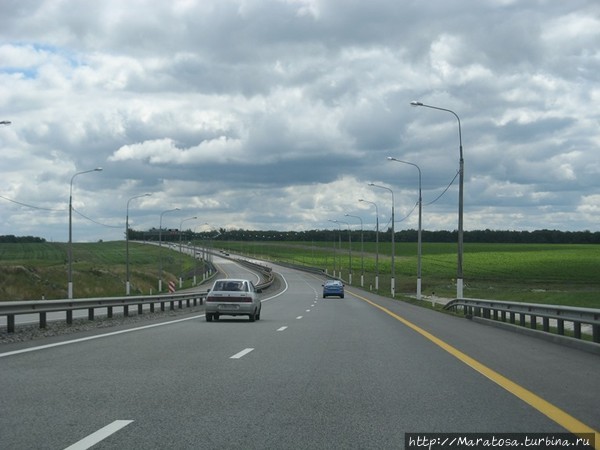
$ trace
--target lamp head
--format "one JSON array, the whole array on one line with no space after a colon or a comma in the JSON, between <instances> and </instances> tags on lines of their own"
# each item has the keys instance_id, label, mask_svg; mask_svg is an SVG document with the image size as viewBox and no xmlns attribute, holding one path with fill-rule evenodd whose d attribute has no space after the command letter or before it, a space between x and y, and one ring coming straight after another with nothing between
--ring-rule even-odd
<instances>
[{"instance_id":1,"label":"lamp head","mask_svg":"<svg viewBox=\"0 0 600 450\"><path fill-rule=\"evenodd\" d=\"M410 103L411 105L416 107L417 106L423 106L423 103L418 101L411 101Z\"/></svg>"}]
</instances>

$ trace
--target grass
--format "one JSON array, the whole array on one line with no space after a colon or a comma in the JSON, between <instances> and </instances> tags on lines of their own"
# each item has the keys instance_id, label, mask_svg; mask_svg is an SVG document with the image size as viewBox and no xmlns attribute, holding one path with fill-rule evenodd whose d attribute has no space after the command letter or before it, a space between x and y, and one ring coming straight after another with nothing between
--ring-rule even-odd
<instances>
[{"instance_id":1,"label":"grass","mask_svg":"<svg viewBox=\"0 0 600 450\"><path fill-rule=\"evenodd\" d=\"M600 245L538 244L484 244L464 243L464 297L600 308ZM67 246L63 243L0 244L0 300L58 299L67 297ZM74 243L73 248L74 297L119 296L125 294L126 266L125 241L97 243ZM341 268L343 278L348 282L350 255L348 242L342 242L341 249L332 242L247 242L215 241L214 245L222 249L264 259L326 269L330 275ZM180 260L183 265L184 287L191 287L196 262L163 244L162 250L153 245L130 243L130 277L133 295L156 293L159 268L162 259L164 291L167 281L177 281L180 273ZM422 291L424 296L455 297L456 257L456 243L422 243ZM377 253L375 243L364 243L364 254L360 242L353 242L351 248L353 285L360 286L360 275L364 266L364 286L368 289L375 286L376 255L379 254L379 292L386 295L389 291L391 272L391 243L380 243ZM396 292L407 297L416 293L417 243L396 243L395 258Z\"/></svg>"},{"instance_id":2,"label":"grass","mask_svg":"<svg viewBox=\"0 0 600 450\"><path fill-rule=\"evenodd\" d=\"M579 244L488 244L464 243L463 265L465 297L565 305L583 307L600 308L600 246ZM219 247L261 258L325 269L331 274L341 266L343 279L349 281L350 252L348 242L342 242L340 251L338 243L274 242L218 242ZM457 260L457 244L445 243L422 243L422 294L454 298L456 291L455 283ZM416 293L417 253L417 243L396 243L395 255L396 293L409 295ZM365 288L373 287L375 278L375 264L377 252L375 243L364 243L364 255L359 242L353 242L351 248L353 285L359 285L361 272L364 266ZM379 252L380 293L389 291L391 275L391 243L379 243Z\"/></svg>"},{"instance_id":3,"label":"grass","mask_svg":"<svg viewBox=\"0 0 600 450\"><path fill-rule=\"evenodd\" d=\"M0 300L14 300L57 299L67 298L68 270L68 249L66 243L17 243L0 245ZM72 265L74 297L83 298L106 296L120 296L125 294L126 277L126 247L124 241L96 243L74 243ZM196 263L192 258L170 249L165 244L161 250L158 246L130 243L129 248L129 258L131 295L157 293L160 263L162 259L163 279L163 290L167 290L167 281L175 281L177 286L181 266L186 279L183 287L191 287ZM198 264L199 274L203 271L203 266Z\"/></svg>"}]
</instances>

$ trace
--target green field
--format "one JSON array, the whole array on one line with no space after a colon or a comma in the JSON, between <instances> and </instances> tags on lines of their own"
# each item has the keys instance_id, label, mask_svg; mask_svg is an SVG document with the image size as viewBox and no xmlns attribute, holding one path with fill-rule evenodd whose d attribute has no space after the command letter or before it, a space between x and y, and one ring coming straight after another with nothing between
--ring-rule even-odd
<instances>
[{"instance_id":1,"label":"green field","mask_svg":"<svg viewBox=\"0 0 600 450\"><path fill-rule=\"evenodd\" d=\"M531 302L600 308L600 245L538 244L482 244L464 243L464 297ZM58 299L67 297L67 247L65 243L0 244L0 300ZM359 286L363 266L365 289L374 289L376 252L375 243L365 243L363 253L360 242L352 242L351 253L347 243L329 242L294 242L214 241L215 248L273 261L325 269L330 274L341 269L343 279L349 281L348 270L351 260L354 286ZM125 293L126 268L125 241L73 245L74 297L119 296ZM192 287L194 269L198 268L198 281L203 270L194 260L163 245L162 251L156 246L130 243L130 276L133 294L157 293L159 264L162 258L164 291L168 280L177 281L180 273L184 275L184 287ZM455 297L456 257L456 244L424 243L422 253L422 292L424 296ZM417 243L397 243L395 252L396 290L398 297L414 295L416 291ZM391 243L379 243L380 294L389 294L391 270Z\"/></svg>"},{"instance_id":2,"label":"green field","mask_svg":"<svg viewBox=\"0 0 600 450\"><path fill-rule=\"evenodd\" d=\"M600 308L600 246L595 245L543 244L485 244L465 243L463 260L464 290L465 297L567 305ZM352 242L351 253L347 242L342 242L340 251L337 242L324 243L290 242L215 242L216 246L255 257L326 269L331 274L335 265L338 272L341 264L342 276L347 281L351 255L353 278L353 285L359 286L361 271L364 266L364 287L374 287L376 251L375 243L364 243L364 254L360 242ZM453 298L456 294L455 284L457 260L457 245L448 243L422 243L422 293L426 296L435 293L436 296ZM417 243L396 243L395 257L396 289L397 294L416 294ZM391 243L379 243L379 254L380 292L386 295L389 291L391 272Z\"/></svg>"},{"instance_id":3,"label":"green field","mask_svg":"<svg viewBox=\"0 0 600 450\"><path fill-rule=\"evenodd\" d=\"M11 243L0 245L0 300L16 300L57 299L67 298L68 270L67 243ZM82 298L125 295L126 275L126 246L124 241L96 243L73 243L73 274L74 298ZM194 271L198 269L198 282L204 267L190 257L170 249L165 244L161 249L155 245L129 244L129 259L131 290L132 295L157 293L160 263L162 259L163 279L163 291L167 289L167 281L177 281L181 272L187 280L183 287L191 287Z\"/></svg>"}]
</instances>

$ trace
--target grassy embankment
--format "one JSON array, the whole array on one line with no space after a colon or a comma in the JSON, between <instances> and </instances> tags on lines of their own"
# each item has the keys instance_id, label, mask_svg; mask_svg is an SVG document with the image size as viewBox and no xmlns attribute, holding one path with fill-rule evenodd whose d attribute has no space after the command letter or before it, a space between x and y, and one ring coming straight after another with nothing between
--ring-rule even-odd
<instances>
[{"instance_id":1,"label":"grassy embankment","mask_svg":"<svg viewBox=\"0 0 600 450\"><path fill-rule=\"evenodd\" d=\"M58 299L67 298L67 282L68 260L66 243L17 243L15 244L0 244L0 300L17 300ZM124 241L98 243L73 243L73 272L74 298L82 298L125 295L126 273L126 247ZM177 281L180 273L180 260L183 265L183 272L188 278L182 287L191 287L194 270L198 267L198 282L204 267L189 256L183 256L164 245L160 250L158 246L130 243L129 251L131 295L158 293L158 276L161 258L163 269L163 291L167 290L167 281Z\"/></svg>"},{"instance_id":2,"label":"grassy embankment","mask_svg":"<svg viewBox=\"0 0 600 450\"><path fill-rule=\"evenodd\" d=\"M465 297L566 305L582 307L600 308L600 246L593 245L543 244L483 244L465 243L463 263ZM347 242L342 242L342 249L334 251L334 243L278 242L215 242L215 246L256 257L327 269L329 275L333 273L335 258L336 274L342 267L342 278L347 281L350 254ZM457 244L435 243L423 243L422 254L422 294L453 298L456 294L455 280L457 263ZM397 243L395 255L396 291L399 295L416 293L417 243ZM364 243L364 257L361 258L361 242L352 242L351 253L352 259L353 285L360 285L361 268L364 262L364 285L367 289L375 285L376 243ZM380 292L385 294L390 291L391 243L379 243L379 254Z\"/></svg>"}]
</instances>

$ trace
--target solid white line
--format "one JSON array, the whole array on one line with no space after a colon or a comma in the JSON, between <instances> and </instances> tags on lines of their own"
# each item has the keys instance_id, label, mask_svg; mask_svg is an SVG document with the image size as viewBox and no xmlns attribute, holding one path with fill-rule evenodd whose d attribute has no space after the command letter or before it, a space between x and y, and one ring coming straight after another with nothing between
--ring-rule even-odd
<instances>
[{"instance_id":1,"label":"solid white line","mask_svg":"<svg viewBox=\"0 0 600 450\"><path fill-rule=\"evenodd\" d=\"M278 329L275 331L283 331L287 329L289 327L285 326L283 326Z\"/></svg>"},{"instance_id":2,"label":"solid white line","mask_svg":"<svg viewBox=\"0 0 600 450\"><path fill-rule=\"evenodd\" d=\"M106 333L104 334L91 336L84 338L82 338L50 344L27 348L25 349L2 353L0 353L0 358L34 351L39 350L67 345L112 336L157 327L190 320L194 320L205 316L204 314L196 316L165 322L148 325L129 329Z\"/></svg>"},{"instance_id":3,"label":"solid white line","mask_svg":"<svg viewBox=\"0 0 600 450\"><path fill-rule=\"evenodd\" d=\"M97 431L74 444L66 448L65 450L84 450L88 449L133 422L133 420L117 420Z\"/></svg>"},{"instance_id":4,"label":"solid white line","mask_svg":"<svg viewBox=\"0 0 600 450\"><path fill-rule=\"evenodd\" d=\"M230 357L230 359L239 359L246 355L254 350L254 348L247 348L242 351Z\"/></svg>"}]
</instances>

